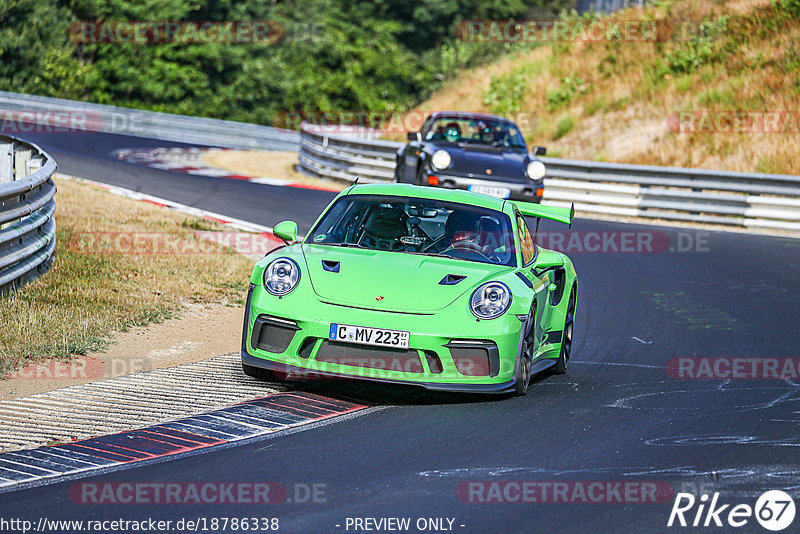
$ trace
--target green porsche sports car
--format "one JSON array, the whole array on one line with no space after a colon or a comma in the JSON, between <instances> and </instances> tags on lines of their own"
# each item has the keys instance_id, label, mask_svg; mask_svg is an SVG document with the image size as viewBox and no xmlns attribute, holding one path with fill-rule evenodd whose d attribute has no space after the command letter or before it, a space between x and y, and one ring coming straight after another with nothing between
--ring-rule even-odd
<instances>
[{"instance_id":1,"label":"green porsche sports car","mask_svg":"<svg viewBox=\"0 0 800 534\"><path fill-rule=\"evenodd\" d=\"M288 220L277 225L272 232L287 244L257 262L250 280L242 338L242 363L245 374L261 378L340 377L417 385L431 390L526 394L532 374L548 369L563 374L569 365L578 286L572 262L564 254L538 247L524 217L545 218L571 225L574 210L498 199L477 193L401 184L352 185L333 200L303 240L297 237L297 224Z\"/></svg>"}]
</instances>

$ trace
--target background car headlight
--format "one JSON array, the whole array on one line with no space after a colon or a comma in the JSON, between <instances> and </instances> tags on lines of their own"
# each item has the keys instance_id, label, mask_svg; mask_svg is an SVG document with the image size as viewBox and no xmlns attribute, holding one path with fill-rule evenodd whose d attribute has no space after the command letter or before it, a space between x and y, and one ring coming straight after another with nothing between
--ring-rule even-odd
<instances>
[{"instance_id":1,"label":"background car headlight","mask_svg":"<svg viewBox=\"0 0 800 534\"><path fill-rule=\"evenodd\" d=\"M431 159L431 163L434 168L438 170L444 170L448 168L452 162L451 157L447 151L443 150L437 150L433 155Z\"/></svg>"},{"instance_id":2,"label":"background car headlight","mask_svg":"<svg viewBox=\"0 0 800 534\"><path fill-rule=\"evenodd\" d=\"M277 296L282 296L291 292L298 284L300 277L300 271L298 265L292 260L288 258L279 258L270 263L264 271L264 288L271 294Z\"/></svg>"},{"instance_id":3,"label":"background car headlight","mask_svg":"<svg viewBox=\"0 0 800 534\"><path fill-rule=\"evenodd\" d=\"M533 161L528 164L526 171L529 178L534 180L538 180L544 178L546 171L546 167L542 162L538 161Z\"/></svg>"},{"instance_id":4,"label":"background car headlight","mask_svg":"<svg viewBox=\"0 0 800 534\"><path fill-rule=\"evenodd\" d=\"M470 306L474 315L480 319L492 319L502 316L508 309L512 300L512 295L510 289L504 284L500 282L489 282L482 285L476 289L472 296Z\"/></svg>"}]
</instances>

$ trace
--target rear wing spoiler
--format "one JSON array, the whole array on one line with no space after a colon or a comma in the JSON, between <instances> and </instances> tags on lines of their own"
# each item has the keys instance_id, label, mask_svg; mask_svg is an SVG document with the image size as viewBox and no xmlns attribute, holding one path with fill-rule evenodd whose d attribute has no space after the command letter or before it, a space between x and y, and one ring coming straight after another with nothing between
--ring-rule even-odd
<instances>
[{"instance_id":1,"label":"rear wing spoiler","mask_svg":"<svg viewBox=\"0 0 800 534\"><path fill-rule=\"evenodd\" d=\"M522 202L515 202L515 204L523 215L538 218L544 218L565 224L571 227L572 221L574 217L574 204L569 208L560 207Z\"/></svg>"}]
</instances>

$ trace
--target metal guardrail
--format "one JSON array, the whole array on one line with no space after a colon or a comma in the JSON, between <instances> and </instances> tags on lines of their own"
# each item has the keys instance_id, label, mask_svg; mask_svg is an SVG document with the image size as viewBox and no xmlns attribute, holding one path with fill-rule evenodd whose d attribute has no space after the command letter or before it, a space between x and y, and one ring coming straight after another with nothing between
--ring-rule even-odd
<instances>
[{"instance_id":1,"label":"metal guardrail","mask_svg":"<svg viewBox=\"0 0 800 534\"><path fill-rule=\"evenodd\" d=\"M248 123L145 111L107 105L0 91L0 119L4 113L12 117L12 125L23 122L68 127L74 126L87 131L101 132L227 148L297 151L299 144L298 132Z\"/></svg>"},{"instance_id":2,"label":"metal guardrail","mask_svg":"<svg viewBox=\"0 0 800 534\"><path fill-rule=\"evenodd\" d=\"M358 176L362 183L389 181L393 179L396 164L395 153L404 144L390 141L362 139L340 134L331 134L324 129L302 123L301 128L299 159L301 170L312 175L319 177L351 182Z\"/></svg>"},{"instance_id":3,"label":"metal guardrail","mask_svg":"<svg viewBox=\"0 0 800 534\"><path fill-rule=\"evenodd\" d=\"M0 136L0 294L10 290L46 271L52 260L56 242L56 227L54 218L56 186L51 178L57 167L55 161L37 146L12 137Z\"/></svg>"},{"instance_id":4,"label":"metal guardrail","mask_svg":"<svg viewBox=\"0 0 800 534\"><path fill-rule=\"evenodd\" d=\"M716 224L749 228L766 228L800 231L800 176L733 172L686 168L623 164L550 158L540 158L548 168L543 200L552 205L568 206L573 202L578 213L610 215ZM393 180L396 150L404 143L355 139L346 136L316 131L304 125L301 131L299 166L302 171L316 176L351 182L357 175L362 183Z\"/></svg>"}]
</instances>

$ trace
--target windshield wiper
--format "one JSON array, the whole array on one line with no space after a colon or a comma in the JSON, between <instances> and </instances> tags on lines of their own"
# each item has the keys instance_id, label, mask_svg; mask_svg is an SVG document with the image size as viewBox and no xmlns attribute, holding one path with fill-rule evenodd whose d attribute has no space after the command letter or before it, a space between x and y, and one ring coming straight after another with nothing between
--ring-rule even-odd
<instances>
[{"instance_id":1,"label":"windshield wiper","mask_svg":"<svg viewBox=\"0 0 800 534\"><path fill-rule=\"evenodd\" d=\"M348 247L364 249L368 248L356 243L327 243L323 242L321 243L316 243L314 244L321 245L337 247L344 247L346 248Z\"/></svg>"},{"instance_id":2,"label":"windshield wiper","mask_svg":"<svg viewBox=\"0 0 800 534\"><path fill-rule=\"evenodd\" d=\"M473 261L467 259L453 256L441 253L427 252L408 252L408 253L441 258L454 259L462 261Z\"/></svg>"}]
</instances>

